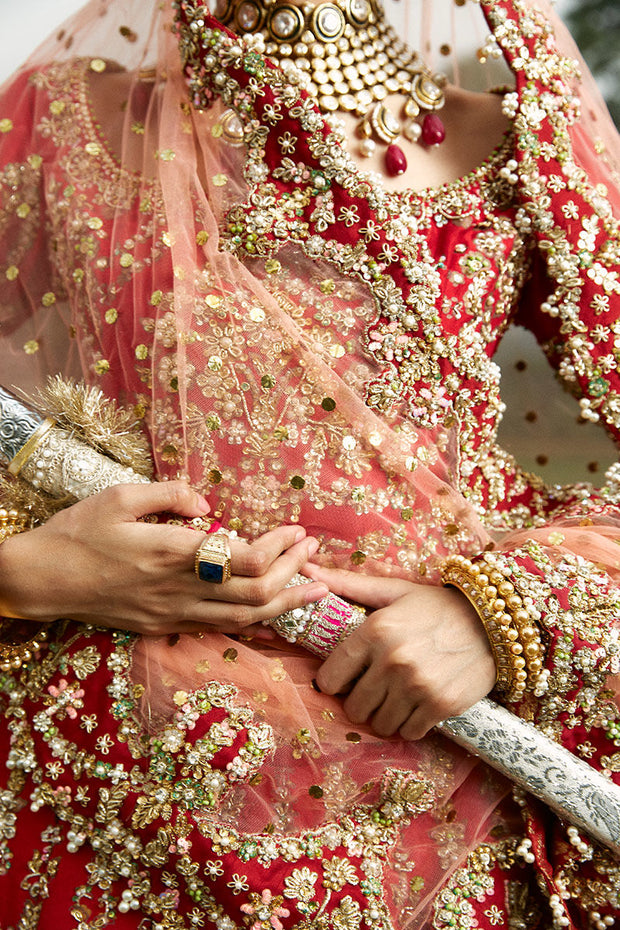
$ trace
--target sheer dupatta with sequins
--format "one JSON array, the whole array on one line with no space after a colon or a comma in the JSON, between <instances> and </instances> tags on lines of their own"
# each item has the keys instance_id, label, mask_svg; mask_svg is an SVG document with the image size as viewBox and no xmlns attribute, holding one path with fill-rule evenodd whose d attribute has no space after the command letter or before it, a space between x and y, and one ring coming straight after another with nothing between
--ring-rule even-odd
<instances>
[{"instance_id":1,"label":"sheer dupatta with sequins","mask_svg":"<svg viewBox=\"0 0 620 930\"><path fill-rule=\"evenodd\" d=\"M293 519L322 539L324 561L378 574L391 573L437 583L439 560L453 550L475 557L494 541L471 504L458 493L459 459L456 422L421 429L410 415L367 405L367 386L382 373L363 342L377 308L362 274L343 274L325 257L317 258L285 235L271 255L233 254L230 237L247 232L235 209L253 195L268 214L269 192L254 189L264 170L226 130L226 103L216 93L205 111L191 105L168 5L96 0L32 58L4 96L2 152L2 272L7 283L2 297L3 379L29 386L46 371L80 375L136 409L151 439L158 478L184 475L208 495L222 520L248 538ZM132 680L144 688L141 720L150 734L175 715L180 694L201 686L206 678L232 682L259 719L266 718L275 735L275 763L264 781L240 786L220 817L233 832L259 833L269 821L291 837L343 816L387 770L402 769L425 775L435 791L434 813L408 824L384 874L403 927L422 926L431 898L452 871L501 818L495 809L510 788L446 741L435 736L413 746L379 740L366 726L353 734L338 701L319 696L311 687L317 660L275 643L263 648L212 634L204 639L142 640L133 647ZM541 139L565 176L573 170L601 195L595 248L603 251L599 279L607 280L612 227L599 183L618 206L613 168L618 146L592 90L583 95L585 117L564 122L561 135L542 137L548 112L555 118L560 87L547 113L522 90L514 111L522 133ZM540 214L540 146L516 151L525 179L519 193L548 273L538 301L552 320L572 314L576 291L549 249L548 228L566 231L569 265L584 229L567 223L562 201L551 198L546 217ZM606 569L613 588L618 572L616 511L602 501L600 511L585 517L578 507L553 525L496 540L510 559L532 538L549 549L551 570L575 553ZM509 3L485 3L484 7L523 87L531 76ZM583 265L581 299L584 311L591 301L588 288L601 287ZM409 858L423 877L424 894L409 881ZM331 785L320 805L308 789L315 785ZM285 230L297 206L292 197L282 221ZM310 123L321 119L309 103L303 106ZM607 139L605 166L595 136ZM528 21L528 5L519 5L521 22ZM589 410L600 408L593 386ZM449 835L449 853L437 855Z\"/></svg>"}]
</instances>

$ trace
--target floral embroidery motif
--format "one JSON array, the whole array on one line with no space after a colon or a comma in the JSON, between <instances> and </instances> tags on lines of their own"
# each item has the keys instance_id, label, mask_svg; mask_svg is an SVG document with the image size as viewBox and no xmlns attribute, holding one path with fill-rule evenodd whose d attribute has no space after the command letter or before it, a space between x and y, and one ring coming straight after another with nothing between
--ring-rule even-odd
<instances>
[{"instance_id":1,"label":"floral embroidery motif","mask_svg":"<svg viewBox=\"0 0 620 930\"><path fill-rule=\"evenodd\" d=\"M490 0L482 5L517 78L517 90L505 97L504 110L513 120L513 135L483 168L457 183L418 195L389 195L355 170L335 134L294 84L283 80L248 43L230 42L213 28L213 72L223 83L202 102L232 107L247 120L244 197L231 197L222 235L229 253L241 258L319 357L411 450L411 471L457 437L459 487L495 529L541 524L554 514L603 512L618 496L613 481L600 496L586 488L558 491L523 473L494 440L502 406L492 352L516 312L520 289L542 255L550 283L538 317L523 320L538 332L562 377L581 392L583 416L618 428L616 325L609 316L618 292L618 231L603 195L574 164L568 133L576 118L572 63L558 56L544 19L518 1ZM22 925L33 928L66 848L79 874L70 918L83 930L132 912L164 928L278 926L317 930L392 930L383 870L407 822L428 812L443 868L450 870L468 848L464 825L433 799L440 775L390 773L373 803L352 803L345 775L334 766L323 789L329 818L317 828L286 833L287 799L280 785L281 828L244 833L230 825L238 791L262 785L274 747L270 729L220 681L179 696L170 720L153 736L136 724L138 693L129 676L131 639L118 636L113 649L96 631L67 636L41 665L2 679L3 703L12 738L7 780L0 793L0 872L11 877L16 823L49 811L57 818L30 856ZM120 343L129 347L125 387L139 417L150 417L159 471L175 475L185 448L231 526L253 536L272 525L332 507L352 519L388 515L391 529L362 522L354 547L333 528L324 547L358 565L375 557L409 574L448 551L476 548L437 501L420 551L407 540L407 524L418 518L404 476L387 473L385 484L365 479L379 463L375 434L357 436L337 397L323 392L320 371L294 371L300 390L289 397L286 378L298 360L282 348L282 331L240 284L224 289L208 270L197 270L186 329L176 331L171 230L164 227L161 191L122 172L94 130L88 99L88 62L71 62L30 78L42 104L39 142L52 163L47 177L58 277L75 283L75 299L84 312L77 337L96 381L118 376ZM548 643L548 690L518 709L609 773L618 775L620 725L604 691L605 676L617 670L616 639L605 631L618 613L617 591L593 566L534 545L501 556L520 591L543 604ZM519 797L527 836L479 848L437 896L435 926L515 926L562 926L568 907L590 908L593 922L618 909L618 865L585 839L560 827L551 869L537 811ZM39 228L43 154L2 168L2 205L17 231L4 273L7 291L17 282L34 229ZM393 897L411 909L426 891L419 865L408 859L392 867L400 876ZM321 765L320 734L313 735L303 722L287 747L293 760ZM115 254L106 253L106 228L112 216L125 218L134 239ZM140 317L124 313L140 275L157 277ZM189 387L185 421L178 414L179 346ZM202 248L210 239L197 205L195 241ZM548 878L547 891L530 892L534 866ZM64 290L45 285L40 304L51 307ZM108 688L109 712L93 699L98 686ZM269 887L268 871L276 861L282 870L278 886ZM438 256L435 242L449 231L451 248ZM152 378L164 388L155 405L149 399ZM567 217L580 228L573 244L565 232ZM175 152L162 147L158 160L173 163ZM212 181L225 192L229 179L222 173ZM431 444L419 443L422 430L430 430ZM591 341L582 335L595 316ZM257 463L278 463L267 474Z\"/></svg>"},{"instance_id":2,"label":"floral embroidery motif","mask_svg":"<svg viewBox=\"0 0 620 930\"><path fill-rule=\"evenodd\" d=\"M90 849L87 880L76 888L74 915L76 926L96 928L87 919L94 905L108 918L137 909L171 927L188 927L207 920L222 928L232 911L239 915L238 926L278 928L293 911L303 923L308 917L327 930L366 925L374 930L392 930L380 882L383 860L396 842L402 827L434 806L432 783L409 772L391 771L384 776L376 804L350 806L345 817L296 835L241 834L215 815L238 785L251 785L274 753L274 736L268 724L255 721L252 709L238 702L235 687L213 680L192 693L176 691L170 719L147 738L135 717L141 688L132 685L128 674L133 636L123 633L113 634L69 628L41 659L23 670L19 679L4 675L3 686L12 741L8 759L9 787L0 794L0 860L9 871L19 795L27 792L32 813L51 807L59 823L52 837L81 863L84 850ZM265 876L275 859L290 863L280 895L264 887ZM31 861L31 872L53 892L54 862L46 854ZM194 905L191 923L171 923L182 891ZM85 738L79 717L106 725L105 746L100 737ZM70 685L59 670L72 666L81 668L84 688ZM229 874L227 904L217 902L212 883ZM109 711L96 697L104 688L113 699ZM46 709L23 715L22 708L36 707L42 693ZM168 891L158 892L159 873Z\"/></svg>"}]
</instances>

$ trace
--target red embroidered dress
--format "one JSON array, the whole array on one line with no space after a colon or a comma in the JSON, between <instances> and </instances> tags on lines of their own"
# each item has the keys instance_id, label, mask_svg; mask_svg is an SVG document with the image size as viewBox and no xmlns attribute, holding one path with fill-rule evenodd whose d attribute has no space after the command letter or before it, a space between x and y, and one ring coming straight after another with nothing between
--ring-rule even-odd
<instances>
[{"instance_id":1,"label":"red embroidered dress","mask_svg":"<svg viewBox=\"0 0 620 930\"><path fill-rule=\"evenodd\" d=\"M78 349L84 377L135 408L149 433L159 477L184 473L208 495L223 522L250 538L279 523L297 521L321 539L325 561L437 583L440 558L457 551L473 558L494 543L496 564L540 611L548 675L513 709L616 780L620 771L620 724L610 677L618 673L617 515L613 474L605 489L547 487L498 447L495 436L502 409L494 352L508 325L517 320L533 330L560 374L580 394L584 417L602 419L615 435L620 423L617 358L620 240L594 141L579 135L572 62L558 53L549 22L528 3L491 1L480 4L516 78L516 91L505 98L514 129L485 165L460 181L420 193L390 194L358 171L310 99L259 54L253 41L236 39L208 19L197 39L181 28L191 91L204 112L192 110L170 31L166 32L166 78L147 90L105 59L81 57L18 76L3 98L1 112L2 328L34 327L22 340L30 357L53 351L46 323L62 319ZM293 649L257 647L217 635L171 643L67 625L27 669L3 676L0 795L0 925L4 928L290 928L599 927L618 911L618 863L438 734L414 744L376 738L367 727L352 729L337 702L312 688L318 661ZM114 128L104 134L96 123L102 100L122 90L129 94L122 118L131 135L119 165Z\"/></svg>"}]
</instances>

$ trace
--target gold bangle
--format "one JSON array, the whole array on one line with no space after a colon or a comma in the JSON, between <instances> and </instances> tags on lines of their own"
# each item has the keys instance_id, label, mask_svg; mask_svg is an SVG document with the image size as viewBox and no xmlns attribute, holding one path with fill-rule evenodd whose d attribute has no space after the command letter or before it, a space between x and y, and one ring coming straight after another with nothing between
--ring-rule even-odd
<instances>
[{"instance_id":1,"label":"gold bangle","mask_svg":"<svg viewBox=\"0 0 620 930\"><path fill-rule=\"evenodd\" d=\"M9 463L6 469L13 475L17 477L28 460L34 453L42 440L50 431L56 425L54 420L48 418L43 421L31 435L19 451Z\"/></svg>"},{"instance_id":2,"label":"gold bangle","mask_svg":"<svg viewBox=\"0 0 620 930\"><path fill-rule=\"evenodd\" d=\"M475 566L468 559L456 564L455 557L451 557L441 568L442 584L453 586L462 592L476 610L484 628L492 650L497 672L495 688L503 692L510 692L514 683L514 670L510 659L508 630L510 626L510 617L502 610L495 610L495 603L490 600L484 589L488 580L487 576L475 570Z\"/></svg>"},{"instance_id":3,"label":"gold bangle","mask_svg":"<svg viewBox=\"0 0 620 930\"><path fill-rule=\"evenodd\" d=\"M31 625L29 621L22 621L6 617L0 617L0 672L16 671L32 659L47 639L48 633L46 627L39 627L35 635L15 640L13 635L9 641L5 641L9 629L23 623ZM28 528L29 518L26 513L13 509L0 508L0 545L11 537L24 531Z\"/></svg>"},{"instance_id":4,"label":"gold bangle","mask_svg":"<svg viewBox=\"0 0 620 930\"><path fill-rule=\"evenodd\" d=\"M518 633L528 677L528 683L530 688L543 670L543 649L539 630L537 625L540 618L540 612L536 609L532 598L521 596L513 582L502 569L495 558L488 553L484 560L487 564L491 583L497 586L498 591L505 600L513 622Z\"/></svg>"},{"instance_id":5,"label":"gold bangle","mask_svg":"<svg viewBox=\"0 0 620 930\"><path fill-rule=\"evenodd\" d=\"M442 583L456 587L465 595L476 610L487 633L497 668L496 688L504 693L510 702L520 701L526 691L535 689L542 667L542 646L536 622L541 617L530 598L522 598L511 581L502 571L497 561L488 553L476 563L461 556L451 556L442 564Z\"/></svg>"}]
</instances>

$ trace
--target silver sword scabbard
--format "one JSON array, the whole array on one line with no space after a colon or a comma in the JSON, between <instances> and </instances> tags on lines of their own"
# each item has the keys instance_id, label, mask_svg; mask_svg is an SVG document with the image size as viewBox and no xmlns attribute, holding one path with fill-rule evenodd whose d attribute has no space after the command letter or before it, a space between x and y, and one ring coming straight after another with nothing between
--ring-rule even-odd
<instances>
[{"instance_id":1,"label":"silver sword scabbard","mask_svg":"<svg viewBox=\"0 0 620 930\"><path fill-rule=\"evenodd\" d=\"M554 742L529 723L488 699L483 699L462 714L445 720L438 729L518 785L544 802L561 817L583 830L616 853L620 855L620 788L562 746ZM81 499L119 483L148 483L149 479L101 454L66 430L38 414L9 392L0 387L0 462L7 470L57 498L70 496ZM299 621L288 612L270 623L277 632L323 657L349 632L363 621L363 613L332 594L319 603L299 609L308 622L300 633Z\"/></svg>"}]
</instances>

